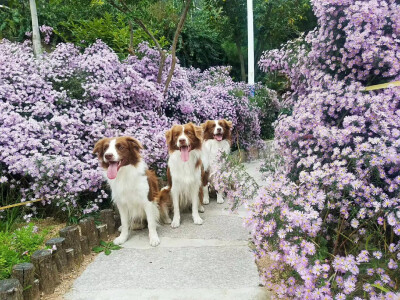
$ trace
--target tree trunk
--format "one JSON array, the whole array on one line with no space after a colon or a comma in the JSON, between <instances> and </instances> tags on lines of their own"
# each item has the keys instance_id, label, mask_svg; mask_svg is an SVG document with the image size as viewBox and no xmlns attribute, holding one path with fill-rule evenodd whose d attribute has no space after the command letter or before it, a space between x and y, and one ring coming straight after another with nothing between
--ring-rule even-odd
<instances>
[{"instance_id":1,"label":"tree trunk","mask_svg":"<svg viewBox=\"0 0 400 300\"><path fill-rule=\"evenodd\" d=\"M31 13L32 25L32 38L34 54L37 59L42 52L40 37L38 21L36 6L36 4L35 0L29 0Z\"/></svg>"},{"instance_id":2,"label":"tree trunk","mask_svg":"<svg viewBox=\"0 0 400 300\"><path fill-rule=\"evenodd\" d=\"M168 90L168 87L172 79L173 73L175 68L176 60L176 49L179 36L183 28L187 15L189 9L191 4L191 0L186 0L186 4L175 32L172 48L171 52L172 56L171 66L170 69L165 85L164 92L165 96Z\"/></svg>"},{"instance_id":3,"label":"tree trunk","mask_svg":"<svg viewBox=\"0 0 400 300\"><path fill-rule=\"evenodd\" d=\"M236 48L237 46L237 51L239 56L241 71L241 80L245 82L246 81L246 77L245 66L243 54L241 48L240 40L238 36L236 36L235 40Z\"/></svg>"}]
</instances>

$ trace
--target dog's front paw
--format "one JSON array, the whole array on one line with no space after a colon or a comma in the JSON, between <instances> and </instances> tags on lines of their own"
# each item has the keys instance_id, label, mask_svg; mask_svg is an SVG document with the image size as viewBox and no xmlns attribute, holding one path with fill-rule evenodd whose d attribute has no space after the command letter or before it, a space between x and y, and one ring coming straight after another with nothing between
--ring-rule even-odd
<instances>
[{"instance_id":1,"label":"dog's front paw","mask_svg":"<svg viewBox=\"0 0 400 300\"><path fill-rule=\"evenodd\" d=\"M160 244L160 240L158 236L153 236L151 237L150 238L150 245L153 247L155 247L159 245Z\"/></svg>"},{"instance_id":2,"label":"dog's front paw","mask_svg":"<svg viewBox=\"0 0 400 300\"><path fill-rule=\"evenodd\" d=\"M164 218L163 223L166 224L171 224L172 222L172 220L168 217L169 218Z\"/></svg>"},{"instance_id":3,"label":"dog's front paw","mask_svg":"<svg viewBox=\"0 0 400 300\"><path fill-rule=\"evenodd\" d=\"M209 197L204 197L203 200L203 204L205 205L209 204Z\"/></svg>"},{"instance_id":4,"label":"dog's front paw","mask_svg":"<svg viewBox=\"0 0 400 300\"><path fill-rule=\"evenodd\" d=\"M223 199L222 195L218 194L217 195L217 203L220 204L224 203L224 199Z\"/></svg>"},{"instance_id":5,"label":"dog's front paw","mask_svg":"<svg viewBox=\"0 0 400 300\"><path fill-rule=\"evenodd\" d=\"M128 237L126 236L124 236L120 235L120 236L115 239L114 239L113 243L116 245L120 245L124 243L124 241L125 243Z\"/></svg>"},{"instance_id":6,"label":"dog's front paw","mask_svg":"<svg viewBox=\"0 0 400 300\"><path fill-rule=\"evenodd\" d=\"M204 210L205 212L204 206L200 205L198 210L200 213L204 213Z\"/></svg>"},{"instance_id":7,"label":"dog's front paw","mask_svg":"<svg viewBox=\"0 0 400 300\"><path fill-rule=\"evenodd\" d=\"M203 224L203 219L199 216L193 216L193 218L194 224L199 225Z\"/></svg>"},{"instance_id":8,"label":"dog's front paw","mask_svg":"<svg viewBox=\"0 0 400 300\"><path fill-rule=\"evenodd\" d=\"M172 224L171 222L171 227L174 228L178 228L180 225L180 220L178 219L173 219Z\"/></svg>"}]
</instances>

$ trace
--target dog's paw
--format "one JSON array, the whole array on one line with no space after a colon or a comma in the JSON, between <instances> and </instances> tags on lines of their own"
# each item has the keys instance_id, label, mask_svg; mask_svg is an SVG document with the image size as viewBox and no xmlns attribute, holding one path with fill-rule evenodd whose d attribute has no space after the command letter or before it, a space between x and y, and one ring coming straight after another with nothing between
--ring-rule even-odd
<instances>
[{"instance_id":1,"label":"dog's paw","mask_svg":"<svg viewBox=\"0 0 400 300\"><path fill-rule=\"evenodd\" d=\"M204 210L204 206L200 205L198 209L198 210L200 213L204 213L205 209Z\"/></svg>"},{"instance_id":2,"label":"dog's paw","mask_svg":"<svg viewBox=\"0 0 400 300\"><path fill-rule=\"evenodd\" d=\"M146 227L145 224L141 223L135 223L131 225L131 230L140 230L145 228Z\"/></svg>"},{"instance_id":3,"label":"dog's paw","mask_svg":"<svg viewBox=\"0 0 400 300\"><path fill-rule=\"evenodd\" d=\"M171 223L171 227L174 228L178 228L180 225L180 220L178 220L174 219Z\"/></svg>"},{"instance_id":4,"label":"dog's paw","mask_svg":"<svg viewBox=\"0 0 400 300\"><path fill-rule=\"evenodd\" d=\"M155 247L159 245L160 244L160 240L158 236L153 236L151 237L150 238L150 245L153 247Z\"/></svg>"},{"instance_id":5,"label":"dog's paw","mask_svg":"<svg viewBox=\"0 0 400 300\"><path fill-rule=\"evenodd\" d=\"M193 218L194 224L198 225L202 225L203 223L203 219L199 216L193 216Z\"/></svg>"},{"instance_id":6,"label":"dog's paw","mask_svg":"<svg viewBox=\"0 0 400 300\"><path fill-rule=\"evenodd\" d=\"M209 198L208 197L204 197L203 200L203 204L205 205L209 204Z\"/></svg>"},{"instance_id":7,"label":"dog's paw","mask_svg":"<svg viewBox=\"0 0 400 300\"><path fill-rule=\"evenodd\" d=\"M224 201L223 197L219 194L217 196L217 203L220 204L224 203Z\"/></svg>"},{"instance_id":8,"label":"dog's paw","mask_svg":"<svg viewBox=\"0 0 400 300\"><path fill-rule=\"evenodd\" d=\"M168 217L169 218L164 218L163 223L166 224L171 224L172 222L172 220Z\"/></svg>"},{"instance_id":9,"label":"dog's paw","mask_svg":"<svg viewBox=\"0 0 400 300\"><path fill-rule=\"evenodd\" d=\"M120 236L118 237L115 239L114 239L113 243L116 245L120 245L124 243L125 241L126 243L127 237L123 236Z\"/></svg>"}]
</instances>

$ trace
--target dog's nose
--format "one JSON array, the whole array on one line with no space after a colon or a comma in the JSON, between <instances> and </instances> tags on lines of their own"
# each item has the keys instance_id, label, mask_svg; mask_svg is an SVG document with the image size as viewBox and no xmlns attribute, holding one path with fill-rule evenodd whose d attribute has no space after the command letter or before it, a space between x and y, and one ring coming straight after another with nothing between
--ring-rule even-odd
<instances>
[{"instance_id":1,"label":"dog's nose","mask_svg":"<svg viewBox=\"0 0 400 300\"><path fill-rule=\"evenodd\" d=\"M221 130L221 128L217 128L217 132L220 133L221 133L222 128Z\"/></svg>"},{"instance_id":2,"label":"dog's nose","mask_svg":"<svg viewBox=\"0 0 400 300\"><path fill-rule=\"evenodd\" d=\"M183 138L182 138L178 140L180 141L178 142L181 144L183 144L187 141Z\"/></svg>"},{"instance_id":3,"label":"dog's nose","mask_svg":"<svg viewBox=\"0 0 400 300\"><path fill-rule=\"evenodd\" d=\"M108 160L112 160L113 158L113 154L105 154L105 158Z\"/></svg>"}]
</instances>

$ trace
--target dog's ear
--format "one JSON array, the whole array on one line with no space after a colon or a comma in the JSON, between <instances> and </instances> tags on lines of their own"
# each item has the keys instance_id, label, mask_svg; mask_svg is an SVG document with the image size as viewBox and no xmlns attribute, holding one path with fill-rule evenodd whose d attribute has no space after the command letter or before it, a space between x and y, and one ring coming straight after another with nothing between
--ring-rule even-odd
<instances>
[{"instance_id":1,"label":"dog's ear","mask_svg":"<svg viewBox=\"0 0 400 300\"><path fill-rule=\"evenodd\" d=\"M165 134L167 145L171 145L170 144L172 141L172 129L170 129L166 131Z\"/></svg>"},{"instance_id":2,"label":"dog's ear","mask_svg":"<svg viewBox=\"0 0 400 300\"><path fill-rule=\"evenodd\" d=\"M103 138L98 141L95 145L92 153L95 154L97 154L99 158L103 156L104 148L104 143L109 139L107 138Z\"/></svg>"},{"instance_id":3,"label":"dog's ear","mask_svg":"<svg viewBox=\"0 0 400 300\"><path fill-rule=\"evenodd\" d=\"M139 150L143 149L143 147L141 143L136 139L132 137L126 137L126 140L134 149Z\"/></svg>"},{"instance_id":4,"label":"dog's ear","mask_svg":"<svg viewBox=\"0 0 400 300\"><path fill-rule=\"evenodd\" d=\"M203 138L203 127L201 126L197 126L193 124L195 135L199 140L202 140Z\"/></svg>"},{"instance_id":5,"label":"dog's ear","mask_svg":"<svg viewBox=\"0 0 400 300\"><path fill-rule=\"evenodd\" d=\"M232 126L232 121L228 121L224 119L224 120L226 123L229 129L233 129L232 128L233 124Z\"/></svg>"},{"instance_id":6,"label":"dog's ear","mask_svg":"<svg viewBox=\"0 0 400 300\"><path fill-rule=\"evenodd\" d=\"M210 121L207 120L206 122L201 124L200 126L202 127L203 131L205 131L207 126L207 123Z\"/></svg>"}]
</instances>

